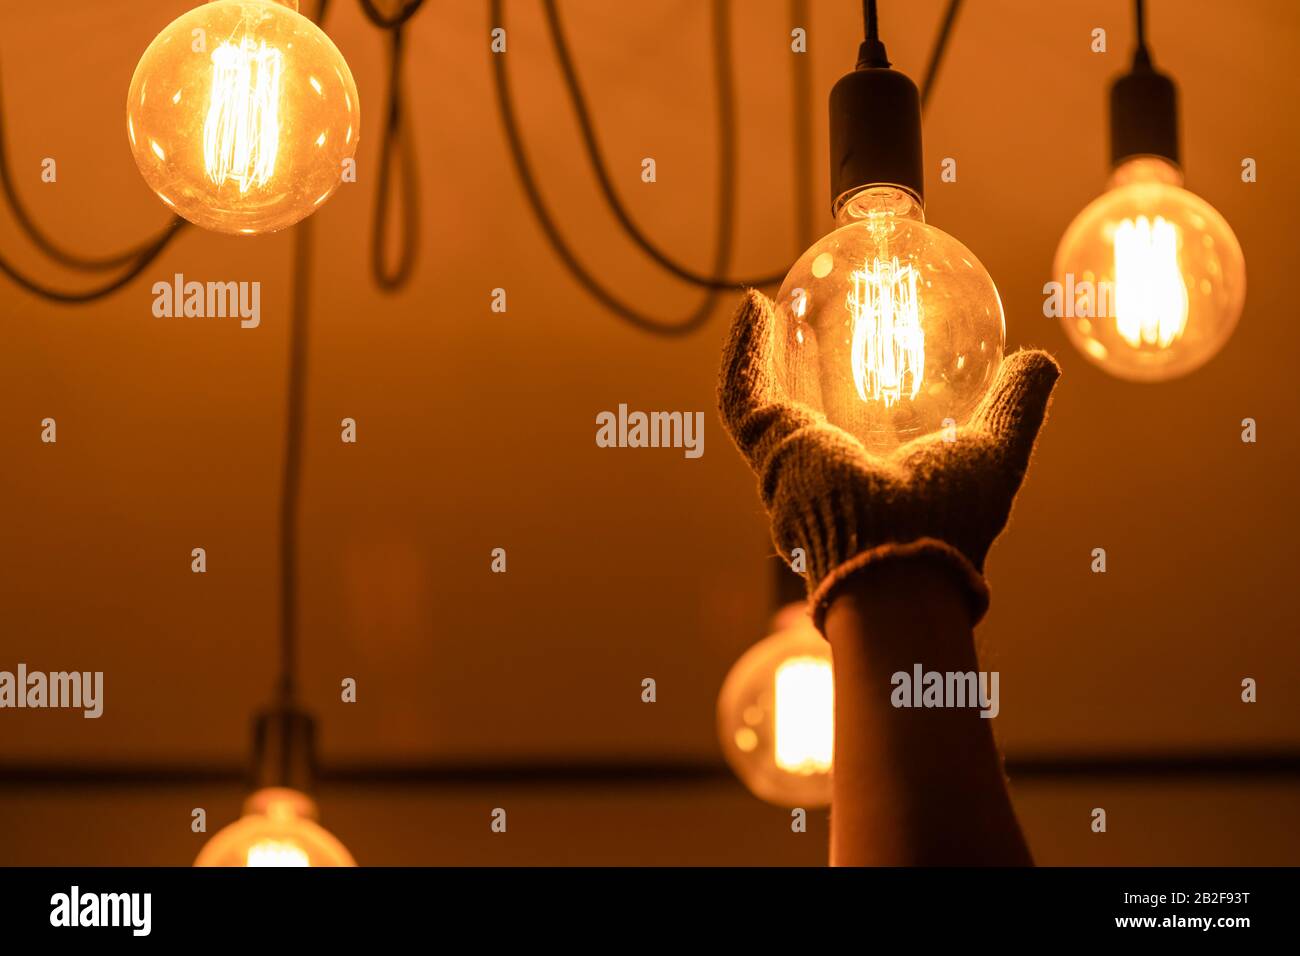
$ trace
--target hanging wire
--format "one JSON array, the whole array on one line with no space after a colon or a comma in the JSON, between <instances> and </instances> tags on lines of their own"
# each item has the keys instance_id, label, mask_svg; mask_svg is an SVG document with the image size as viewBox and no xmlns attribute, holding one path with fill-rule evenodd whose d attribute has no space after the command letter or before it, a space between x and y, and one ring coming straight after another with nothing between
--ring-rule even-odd
<instances>
[{"instance_id":1,"label":"hanging wire","mask_svg":"<svg viewBox=\"0 0 1300 956\"><path fill-rule=\"evenodd\" d=\"M510 90L505 53L492 53L491 57L499 109L517 174L531 207L553 250L577 282L608 309L637 328L662 336L680 336L695 331L709 319L720 289L710 288L700 305L682 321L665 322L625 303L605 288L581 262L562 235L542 196L522 139ZM715 79L717 89L719 130L717 231L715 239L714 273L723 273L730 259L734 202L734 170L735 134L734 98L730 66L730 28L728 4L723 0L714 0L712 5ZM504 0L491 0L490 15L493 26L505 29Z\"/></svg>"},{"instance_id":2,"label":"hanging wire","mask_svg":"<svg viewBox=\"0 0 1300 956\"><path fill-rule=\"evenodd\" d=\"M47 235L37 224L18 194L11 168L5 128L3 104L3 82L0 76L0 185L16 222L22 230L43 253L53 260L71 269L86 271L108 271L127 264L140 257L173 228L178 217L157 235L149 238L122 252L101 256L83 256L66 250Z\"/></svg>"},{"instance_id":3,"label":"hanging wire","mask_svg":"<svg viewBox=\"0 0 1300 956\"><path fill-rule=\"evenodd\" d=\"M418 167L413 134L405 120L403 95L404 29L399 25L389 31L389 60L388 101L384 132L381 142L371 247L371 265L373 277L380 290L394 292L405 286L413 275L420 239ZM388 213L392 201L393 165L400 160L401 194L401 240L395 268L388 270Z\"/></svg>"},{"instance_id":4,"label":"hanging wire","mask_svg":"<svg viewBox=\"0 0 1300 956\"><path fill-rule=\"evenodd\" d=\"M297 548L302 478L302 460L309 323L312 300L312 270L314 255L314 224L309 216L294 227L286 407L285 448L280 505L280 665L277 693L278 702L287 709L293 706L296 696L297 650L299 642L299 626L297 610L298 582Z\"/></svg>"},{"instance_id":5,"label":"hanging wire","mask_svg":"<svg viewBox=\"0 0 1300 956\"><path fill-rule=\"evenodd\" d=\"M312 301L312 279L315 254L315 225L311 216L294 225L290 298L290 326L288 332L288 363L286 387L285 448L280 502L279 529L280 599L279 664L275 693L278 704L285 710L293 710L297 695L297 668L300 627L297 610L298 588L298 533L300 512L308 347ZM315 19L317 25L322 24L328 11L329 0L320 0Z\"/></svg>"},{"instance_id":6,"label":"hanging wire","mask_svg":"<svg viewBox=\"0 0 1300 956\"><path fill-rule=\"evenodd\" d=\"M0 254L0 270L22 288L49 301L66 304L82 304L106 297L129 283L156 260L188 223L176 216L157 234L122 252L103 256L84 256L68 251L52 239L39 227L19 197L10 162L5 119L3 88L0 84L0 184L7 203L20 230L47 256L63 266L83 272L104 272L125 266L129 267L123 274L96 287L79 291L66 291L29 277Z\"/></svg>"},{"instance_id":7,"label":"hanging wire","mask_svg":"<svg viewBox=\"0 0 1300 956\"><path fill-rule=\"evenodd\" d=\"M877 4L876 0L863 0L864 37L868 41L875 41L879 40Z\"/></svg>"},{"instance_id":8,"label":"hanging wire","mask_svg":"<svg viewBox=\"0 0 1300 956\"><path fill-rule=\"evenodd\" d=\"M424 0L406 0L395 15L388 15L379 10L373 0L360 0L361 7L366 17L373 25L382 29L394 30L401 27L418 11L423 4Z\"/></svg>"},{"instance_id":9,"label":"hanging wire","mask_svg":"<svg viewBox=\"0 0 1300 956\"><path fill-rule=\"evenodd\" d=\"M704 275L680 264L651 240L636 224L619 197L607 168L584 93L581 87L559 15L557 0L544 0L544 9L556 57L559 62L589 161L606 204L630 239L658 264L679 279L703 288L724 290L777 284L784 278L785 272L742 278L720 278L715 275ZM728 86L732 102L726 108L734 113L734 80L731 76L729 49L727 56ZM728 167L728 176L734 176L734 141L724 146L732 155L733 162Z\"/></svg>"},{"instance_id":10,"label":"hanging wire","mask_svg":"<svg viewBox=\"0 0 1300 956\"><path fill-rule=\"evenodd\" d=\"M544 7L555 48L588 156L604 198L626 234L658 264L679 278L715 292L744 285L772 285L782 280L784 273L744 280L721 278L722 268L715 268L713 275L698 274L675 262L638 229L613 188L563 33L555 0L545 0ZM616 314L643 329L664 334L685 334L701 326L708 316L670 326L632 309L600 285L565 241L542 198L522 141L509 92L505 54L493 54L494 74L502 117L517 173L551 247L573 276L591 295ZM724 103L734 137L734 102L720 95L724 85L731 92L729 41L714 49L720 75L726 64L726 77L719 76L720 152L733 157L719 178L720 182L733 183L735 145L722 135ZM951 0L935 41L921 92L923 110L933 88L961 1ZM878 40L878 20L875 0L863 0L864 29L868 40ZM494 25L504 26L503 0L491 0L490 14ZM795 0L790 7L797 23L806 17L806 10L795 13L802 5ZM805 115L799 98L795 100L796 130ZM725 0L717 0L714 19L727 14ZM797 66L794 85L796 90L811 85L806 77L801 84ZM810 220L797 220L802 238ZM810 163L797 161L796 169L809 170ZM726 241L731 242L731 228L727 228ZM809 143L811 135L796 138ZM727 190L719 189L720 203Z\"/></svg>"},{"instance_id":11,"label":"hanging wire","mask_svg":"<svg viewBox=\"0 0 1300 956\"><path fill-rule=\"evenodd\" d=\"M1146 13L1144 0L1134 0L1134 8L1136 43L1133 60L1135 67L1151 66L1151 57L1146 41Z\"/></svg>"},{"instance_id":12,"label":"hanging wire","mask_svg":"<svg viewBox=\"0 0 1300 956\"><path fill-rule=\"evenodd\" d=\"M940 28L933 45L921 86L921 106L924 113L936 83L937 78L961 4L961 0L949 0Z\"/></svg>"},{"instance_id":13,"label":"hanging wire","mask_svg":"<svg viewBox=\"0 0 1300 956\"><path fill-rule=\"evenodd\" d=\"M404 0L393 14L383 13L373 0L360 0L362 11L371 24L389 33L387 103L384 132L381 142L371 241L371 273L376 284L383 292L394 292L404 287L413 277L420 239L419 204L419 170L413 134L406 121L405 94L402 76L405 47L404 26L422 6L425 0ZM394 165L399 164L401 203L400 241L396 265L389 270L388 221L390 207L393 203Z\"/></svg>"},{"instance_id":14,"label":"hanging wire","mask_svg":"<svg viewBox=\"0 0 1300 956\"><path fill-rule=\"evenodd\" d=\"M54 302L66 304L83 304L106 297L128 284L138 276L156 259L187 224L184 220L176 220L150 246L144 249L128 271L107 283L90 289L76 292L67 292L42 283L26 276L0 255L0 269L17 284L31 293Z\"/></svg>"},{"instance_id":15,"label":"hanging wire","mask_svg":"<svg viewBox=\"0 0 1300 956\"><path fill-rule=\"evenodd\" d=\"M381 152L371 256L375 281L385 292L400 288L412 278L419 241L418 164L403 102L402 72L404 44L402 28L423 5L423 0L406 0L395 14L384 15L372 0L359 0L369 22L390 32L388 114ZM96 288L70 293L32 279L0 256L0 270L30 292L60 303L82 303L105 297L131 282L161 254L187 223L178 217L154 237L118 254L94 257L82 256L66 251L41 231L18 197L8 163L0 95L0 179L19 226L46 255L63 265L87 271L105 271L128 265L126 273ZM660 266L686 282L715 292L744 285L773 285L782 274L733 279L723 277L721 265L708 275L684 267L656 245L636 225L613 187L559 18L555 0L546 0L545 7L555 49L561 64L586 150L605 199L626 234ZM515 118L503 55L494 56L498 98L516 169L552 247L580 283L607 307L639 327L672 335L691 331L706 321L712 304L707 301L684 321L670 326L625 304L601 286L565 242L539 193ZM729 42L715 44L715 64L719 101L719 212L726 215L721 220L715 261L726 264L733 238L735 143L734 90ZM811 180L809 113L803 106L811 87L808 55L794 57L793 108L796 180ZM928 103L961 1L950 0L922 85L922 105ZM400 162L402 237L396 268L388 270L387 230L395 162ZM812 229L811 211L796 187L796 228L802 245L809 240ZM864 18L868 36L878 31L874 0L863 0ZM715 42L720 24L729 32L724 0L715 0ZM805 0L791 0L792 20L802 22L808 17ZM1143 0L1136 0L1140 44L1144 42ZM491 0L494 22L503 21L503 0ZM316 21L323 21L330 0L319 0Z\"/></svg>"}]
</instances>

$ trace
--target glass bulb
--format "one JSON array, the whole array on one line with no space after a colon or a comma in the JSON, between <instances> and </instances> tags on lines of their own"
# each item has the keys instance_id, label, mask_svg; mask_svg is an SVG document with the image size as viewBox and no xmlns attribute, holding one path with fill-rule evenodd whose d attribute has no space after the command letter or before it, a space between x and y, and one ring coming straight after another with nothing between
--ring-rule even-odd
<instances>
[{"instance_id":1,"label":"glass bulb","mask_svg":"<svg viewBox=\"0 0 1300 956\"><path fill-rule=\"evenodd\" d=\"M341 183L345 164L356 152L360 128L359 102L355 84L345 59L325 33L296 11L296 0L214 0L182 15L159 33L146 50L133 75L127 102L127 131L134 158L147 184L178 214L204 228L233 235L273 232L299 222L326 201Z\"/></svg>"},{"instance_id":2,"label":"glass bulb","mask_svg":"<svg viewBox=\"0 0 1300 956\"><path fill-rule=\"evenodd\" d=\"M1182 188L1182 176L1177 167L1160 157L1138 157L1122 163L1115 171L1108 191L1088 205L1067 228L1056 253L1054 275L1060 297L1057 310L1068 336L1087 358L1119 378L1141 381L1165 380L1190 372L1205 363L1223 347L1239 320L1245 299L1245 265L1241 247L1226 220L1203 199Z\"/></svg>"},{"instance_id":3,"label":"glass bulb","mask_svg":"<svg viewBox=\"0 0 1300 956\"><path fill-rule=\"evenodd\" d=\"M729 671L719 695L717 714L719 737L726 760L747 788L762 800L782 806L818 807L830 804L834 729L834 696L830 646L814 628L803 604L791 604L780 612L774 621L775 632L748 650Z\"/></svg>"},{"instance_id":4,"label":"glass bulb","mask_svg":"<svg viewBox=\"0 0 1300 956\"><path fill-rule=\"evenodd\" d=\"M789 272L778 295L775 360L777 377L791 398L823 411L831 422L854 434L870 449L884 453L906 441L965 421L991 385L1002 360L1005 337L1004 315L995 285L977 258L956 239L925 223L921 206L910 192L894 187L871 187L856 194L839 210L838 227L807 250Z\"/></svg>"},{"instance_id":5,"label":"glass bulb","mask_svg":"<svg viewBox=\"0 0 1300 956\"><path fill-rule=\"evenodd\" d=\"M314 801L297 790L276 787L258 790L245 802L244 817L215 834L202 849L194 865L201 867L286 866L349 867L357 865L347 849L332 835L315 822L317 813Z\"/></svg>"}]
</instances>

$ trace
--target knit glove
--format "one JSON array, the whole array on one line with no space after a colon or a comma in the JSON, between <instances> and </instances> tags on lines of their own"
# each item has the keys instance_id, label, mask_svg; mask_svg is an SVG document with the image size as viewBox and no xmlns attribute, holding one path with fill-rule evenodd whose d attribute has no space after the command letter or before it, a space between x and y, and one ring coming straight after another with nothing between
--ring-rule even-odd
<instances>
[{"instance_id":1,"label":"knit glove","mask_svg":"<svg viewBox=\"0 0 1300 956\"><path fill-rule=\"evenodd\" d=\"M719 407L724 426L759 479L760 495L770 517L774 542L788 563L795 548L803 549L813 621L821 631L826 610L848 580L890 561L935 562L948 569L966 592L973 625L986 613L989 598L982 572L987 551L1007 521L1014 496L1018 492L1060 368L1049 354L1041 351L1019 351L1005 358L993 387L952 442L937 434L918 438L883 456L872 454L855 437L828 422L824 414L788 398L773 373L774 304L760 293L750 290L738 309L724 351L719 384Z\"/></svg>"}]
</instances>

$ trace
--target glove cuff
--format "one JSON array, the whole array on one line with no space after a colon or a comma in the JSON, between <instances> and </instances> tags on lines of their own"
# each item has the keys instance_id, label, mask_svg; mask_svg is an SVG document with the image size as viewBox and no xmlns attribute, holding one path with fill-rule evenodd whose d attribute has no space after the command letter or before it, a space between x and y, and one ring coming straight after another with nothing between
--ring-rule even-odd
<instances>
[{"instance_id":1,"label":"glove cuff","mask_svg":"<svg viewBox=\"0 0 1300 956\"><path fill-rule=\"evenodd\" d=\"M969 608L972 628L982 619L989 606L989 590L983 576L960 551L945 542L932 538L922 538L906 543L887 543L860 553L834 568L820 580L810 594L811 614L817 630L825 636L824 618L832 603L848 582L886 563L900 562L936 564L946 569L961 587Z\"/></svg>"}]
</instances>

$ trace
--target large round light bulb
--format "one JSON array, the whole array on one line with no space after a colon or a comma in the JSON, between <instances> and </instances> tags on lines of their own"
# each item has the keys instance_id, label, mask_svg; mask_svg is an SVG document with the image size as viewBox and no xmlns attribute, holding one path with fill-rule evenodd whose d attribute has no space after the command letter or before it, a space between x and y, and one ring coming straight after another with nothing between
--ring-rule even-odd
<instances>
[{"instance_id":1,"label":"large round light bulb","mask_svg":"<svg viewBox=\"0 0 1300 956\"><path fill-rule=\"evenodd\" d=\"M314 802L298 790L272 786L253 793L246 802L243 817L215 834L202 849L194 865L201 867L287 866L348 867L357 865L347 849L332 835L314 822L317 814Z\"/></svg>"},{"instance_id":2,"label":"large round light bulb","mask_svg":"<svg viewBox=\"0 0 1300 956\"><path fill-rule=\"evenodd\" d=\"M774 621L774 633L749 649L729 671L718 698L717 723L720 741L727 763L750 791L767 802L788 807L818 807L830 804L834 729L834 697L830 647L810 622L803 603L783 608Z\"/></svg>"},{"instance_id":3,"label":"large round light bulb","mask_svg":"<svg viewBox=\"0 0 1300 956\"><path fill-rule=\"evenodd\" d=\"M325 33L297 11L297 0L214 0L182 15L159 33L143 54L132 79L127 104L127 131L134 158L147 184L178 214L204 228L230 234L258 234L286 228L310 214L332 195L356 152L360 129L359 102L355 84L345 59Z\"/></svg>"},{"instance_id":4,"label":"large round light bulb","mask_svg":"<svg viewBox=\"0 0 1300 956\"><path fill-rule=\"evenodd\" d=\"M857 193L840 208L837 228L806 251L787 275L778 296L775 362L778 379L791 398L823 411L831 422L854 434L870 449L883 453L913 438L965 421L991 385L1002 360L1005 332L1003 311L995 285L976 257L960 242L925 222L921 204L905 189L874 186Z\"/></svg>"},{"instance_id":5,"label":"large round light bulb","mask_svg":"<svg viewBox=\"0 0 1300 956\"><path fill-rule=\"evenodd\" d=\"M1067 335L1087 358L1118 378L1157 382L1197 369L1219 351L1230 336L1242 312L1245 295L1245 265L1241 247L1226 220L1203 199L1182 188L1182 173L1169 161L1152 155L1130 159L1116 168L1108 191L1088 205L1067 228L1056 253L1054 270L1056 305Z\"/></svg>"}]
</instances>

